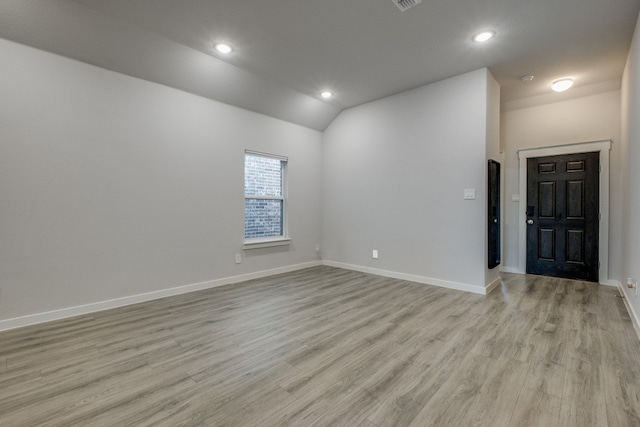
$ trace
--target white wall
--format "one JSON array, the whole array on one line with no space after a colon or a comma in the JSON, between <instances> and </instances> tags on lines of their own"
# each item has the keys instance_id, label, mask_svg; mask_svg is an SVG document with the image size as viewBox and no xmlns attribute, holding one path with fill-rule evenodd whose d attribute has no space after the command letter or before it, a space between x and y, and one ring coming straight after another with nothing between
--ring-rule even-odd
<instances>
[{"instance_id":1,"label":"white wall","mask_svg":"<svg viewBox=\"0 0 640 427\"><path fill-rule=\"evenodd\" d=\"M0 321L13 318L201 282L309 262L317 260L316 245L321 242L321 179L322 133L152 83L105 70L0 39L0 230ZM236 266L234 254L241 251L243 238L243 153L246 148L289 157L290 234L293 240L291 247L246 251L243 263Z\"/></svg>"},{"instance_id":2,"label":"white wall","mask_svg":"<svg viewBox=\"0 0 640 427\"><path fill-rule=\"evenodd\" d=\"M510 201L513 194L519 194L519 169L518 150L528 148L536 148L602 140L612 140L612 148L610 154L610 193L609 250L609 278L618 280L621 273L621 233L622 201L620 179L621 144L620 131L620 91L611 91L605 93L539 106L503 112L501 119L502 136L505 158L504 220L505 244L503 259L503 268L512 271L518 270L519 260L519 209L525 209L525 201L517 202Z\"/></svg>"},{"instance_id":3,"label":"white wall","mask_svg":"<svg viewBox=\"0 0 640 427\"><path fill-rule=\"evenodd\" d=\"M486 176L488 95L497 88L486 68L343 111L324 133L324 194L323 259L337 265L345 265L369 271L398 272L436 284L483 292L486 285ZM463 200L464 188L476 188L476 200ZM379 250L379 260L372 259L372 249Z\"/></svg>"},{"instance_id":4,"label":"white wall","mask_svg":"<svg viewBox=\"0 0 640 427\"><path fill-rule=\"evenodd\" d=\"M638 165L640 165L640 123L638 119L640 115L640 17L639 17L629 54L623 77L622 88L622 135L623 159L621 163L622 179L624 191L622 228L625 232L622 236L622 273L621 277L626 298L632 309L637 327L640 314L640 296L636 296L635 290L626 288L626 277L635 278L640 284L640 177L638 173Z\"/></svg>"}]
</instances>

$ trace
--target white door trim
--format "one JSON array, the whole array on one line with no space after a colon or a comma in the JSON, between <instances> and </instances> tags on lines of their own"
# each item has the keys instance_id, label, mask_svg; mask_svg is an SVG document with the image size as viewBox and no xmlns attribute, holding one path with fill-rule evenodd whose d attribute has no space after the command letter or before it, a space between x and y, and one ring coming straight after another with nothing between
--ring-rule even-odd
<instances>
[{"instance_id":1,"label":"white door trim","mask_svg":"<svg viewBox=\"0 0 640 427\"><path fill-rule=\"evenodd\" d=\"M600 152L600 160L599 198L600 203L599 250L599 282L603 284L609 284L608 270L609 260L609 173L609 164L611 144L611 140L597 141L539 148L524 149L518 150L519 164L519 187L520 201L518 218L519 222L519 269L521 273L526 273L526 212L527 182L527 159L531 158L589 152Z\"/></svg>"}]
</instances>

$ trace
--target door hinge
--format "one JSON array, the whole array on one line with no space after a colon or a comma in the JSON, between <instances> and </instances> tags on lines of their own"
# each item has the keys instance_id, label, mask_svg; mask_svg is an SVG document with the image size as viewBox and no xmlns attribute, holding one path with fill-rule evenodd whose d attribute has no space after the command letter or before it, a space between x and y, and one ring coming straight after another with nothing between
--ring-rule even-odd
<instances>
[{"instance_id":1,"label":"door hinge","mask_svg":"<svg viewBox=\"0 0 640 427\"><path fill-rule=\"evenodd\" d=\"M599 221L603 220L602 219L602 216L600 212L599 214Z\"/></svg>"}]
</instances>

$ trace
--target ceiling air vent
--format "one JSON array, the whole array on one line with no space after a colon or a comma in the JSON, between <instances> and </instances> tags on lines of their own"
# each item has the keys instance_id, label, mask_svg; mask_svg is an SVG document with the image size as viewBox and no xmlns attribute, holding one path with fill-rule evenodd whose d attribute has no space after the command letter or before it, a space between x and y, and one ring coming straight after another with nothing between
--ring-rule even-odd
<instances>
[{"instance_id":1,"label":"ceiling air vent","mask_svg":"<svg viewBox=\"0 0 640 427\"><path fill-rule=\"evenodd\" d=\"M392 0L393 3L403 12L417 5L422 3L422 0Z\"/></svg>"}]
</instances>

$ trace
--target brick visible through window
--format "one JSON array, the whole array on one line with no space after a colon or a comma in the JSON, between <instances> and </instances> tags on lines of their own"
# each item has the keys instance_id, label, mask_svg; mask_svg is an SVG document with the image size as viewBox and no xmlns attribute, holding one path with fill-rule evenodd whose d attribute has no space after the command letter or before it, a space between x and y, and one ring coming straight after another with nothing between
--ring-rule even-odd
<instances>
[{"instance_id":1,"label":"brick visible through window","mask_svg":"<svg viewBox=\"0 0 640 427\"><path fill-rule=\"evenodd\" d=\"M245 179L244 183L245 203L245 239L276 237L286 237L285 223L286 207L285 192L287 159L279 157L250 152L245 152Z\"/></svg>"}]
</instances>

